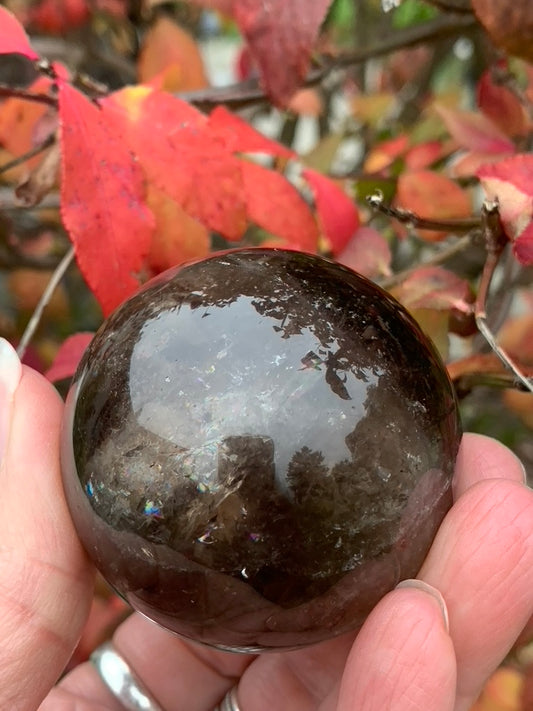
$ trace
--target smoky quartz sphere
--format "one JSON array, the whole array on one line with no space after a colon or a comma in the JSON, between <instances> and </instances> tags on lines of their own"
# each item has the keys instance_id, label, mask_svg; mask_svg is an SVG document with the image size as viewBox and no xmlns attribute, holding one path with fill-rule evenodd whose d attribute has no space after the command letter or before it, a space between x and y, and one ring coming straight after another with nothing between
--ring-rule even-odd
<instances>
[{"instance_id":1,"label":"smoky quartz sphere","mask_svg":"<svg viewBox=\"0 0 533 711\"><path fill-rule=\"evenodd\" d=\"M461 435L454 391L437 352L407 312L391 296L349 269L317 256L275 249L246 249L220 253L162 274L124 304L103 324L85 353L68 396L62 447L64 485L73 520L84 546L104 577L135 609L179 635L224 649L246 651L297 648L358 628L378 601L402 579L415 576L451 503L451 478Z\"/></svg>"}]
</instances>

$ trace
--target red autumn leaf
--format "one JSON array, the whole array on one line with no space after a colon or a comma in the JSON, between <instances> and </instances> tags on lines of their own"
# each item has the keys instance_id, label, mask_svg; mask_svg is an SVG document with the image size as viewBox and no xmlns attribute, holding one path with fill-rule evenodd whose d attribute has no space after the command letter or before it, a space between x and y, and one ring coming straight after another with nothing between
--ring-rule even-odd
<instances>
[{"instance_id":1,"label":"red autumn leaf","mask_svg":"<svg viewBox=\"0 0 533 711\"><path fill-rule=\"evenodd\" d=\"M513 244L513 251L519 262L525 265L533 265L533 222L530 221L528 225L516 239Z\"/></svg>"},{"instance_id":2,"label":"red autumn leaf","mask_svg":"<svg viewBox=\"0 0 533 711\"><path fill-rule=\"evenodd\" d=\"M249 219L267 231L296 248L305 251L315 252L317 248L318 236L318 228L309 207L299 193L282 175L251 162L242 161L242 172Z\"/></svg>"},{"instance_id":3,"label":"red autumn leaf","mask_svg":"<svg viewBox=\"0 0 533 711\"><path fill-rule=\"evenodd\" d=\"M403 173L398 180L395 204L399 207L413 212L420 217L437 220L441 220L471 216L470 198L466 192L450 179L440 174L427 170ZM437 241L445 238L447 233L431 230L418 230L420 236L430 241Z\"/></svg>"},{"instance_id":4,"label":"red autumn leaf","mask_svg":"<svg viewBox=\"0 0 533 711\"><path fill-rule=\"evenodd\" d=\"M438 140L431 140L415 145L408 149L404 157L406 167L410 170L420 170L428 167L440 160L449 152L449 146Z\"/></svg>"},{"instance_id":5,"label":"red autumn leaf","mask_svg":"<svg viewBox=\"0 0 533 711\"><path fill-rule=\"evenodd\" d=\"M463 111L452 109L442 106L437 106L436 110L444 122L450 134L462 148L478 153L497 154L513 153L515 149L514 143L485 115L477 112Z\"/></svg>"},{"instance_id":6,"label":"red autumn leaf","mask_svg":"<svg viewBox=\"0 0 533 711\"><path fill-rule=\"evenodd\" d=\"M45 374L47 378L50 382L56 382L73 376L76 370L83 353L93 338L94 334L86 332L81 332L68 337L61 345L57 353L52 365Z\"/></svg>"},{"instance_id":7,"label":"red autumn leaf","mask_svg":"<svg viewBox=\"0 0 533 711\"><path fill-rule=\"evenodd\" d=\"M371 227L361 225L344 249L336 256L336 260L363 275L369 278L390 275L390 267L392 256L388 242L378 231Z\"/></svg>"},{"instance_id":8,"label":"red autumn leaf","mask_svg":"<svg viewBox=\"0 0 533 711\"><path fill-rule=\"evenodd\" d=\"M195 0L198 4L216 8L224 12L231 12L248 43L252 57L259 68L263 85L269 96L275 104L285 107L306 76L309 65L311 53L321 25L332 0L267 0L234 0L231 4L226 0Z\"/></svg>"},{"instance_id":9,"label":"red autumn leaf","mask_svg":"<svg viewBox=\"0 0 533 711\"><path fill-rule=\"evenodd\" d=\"M29 39L22 26L11 12L0 6L0 54L8 54L13 53L23 55L32 60L40 59L38 55L32 48L30 44Z\"/></svg>"},{"instance_id":10,"label":"red autumn leaf","mask_svg":"<svg viewBox=\"0 0 533 711\"><path fill-rule=\"evenodd\" d=\"M486 70L481 77L477 86L477 103L484 115L488 117L502 132L511 137L521 136L527 133L528 124L524 108L517 96L505 86L494 83L491 72Z\"/></svg>"},{"instance_id":11,"label":"red autumn leaf","mask_svg":"<svg viewBox=\"0 0 533 711\"><path fill-rule=\"evenodd\" d=\"M60 35L77 28L84 24L89 20L90 14L89 5L87 0L42 0L38 4L30 8L29 17L32 25L42 33Z\"/></svg>"},{"instance_id":12,"label":"red autumn leaf","mask_svg":"<svg viewBox=\"0 0 533 711\"><path fill-rule=\"evenodd\" d=\"M468 282L460 278L452 272L437 266L416 268L394 291L396 297L409 309L431 309L445 311L455 309L467 314L471 309L471 305L468 300L470 296L470 288Z\"/></svg>"},{"instance_id":13,"label":"red autumn leaf","mask_svg":"<svg viewBox=\"0 0 533 711\"><path fill-rule=\"evenodd\" d=\"M314 195L317 215L324 235L330 244L333 254L337 255L342 251L353 236L359 226L359 214L353 201L336 182L321 174L311 169L304 169L303 176L310 186Z\"/></svg>"},{"instance_id":14,"label":"red autumn leaf","mask_svg":"<svg viewBox=\"0 0 533 711\"><path fill-rule=\"evenodd\" d=\"M240 163L227 149L223 140L208 135L206 117L188 104L170 95L143 87L133 87L115 93L102 102L104 114L112 117L121 124L123 134L140 163L150 183L176 201L186 212L206 226L233 241L240 240L246 228L246 210Z\"/></svg>"},{"instance_id":15,"label":"red autumn leaf","mask_svg":"<svg viewBox=\"0 0 533 711\"><path fill-rule=\"evenodd\" d=\"M183 207L185 211L212 229L219 232L229 239L235 241L241 239L246 228L246 208L240 161L229 153L222 142L212 138L204 131L193 129L184 129L169 136L171 152L180 168L159 175L153 171L153 165L147 173L152 176L153 182Z\"/></svg>"},{"instance_id":16,"label":"red autumn leaf","mask_svg":"<svg viewBox=\"0 0 533 711\"><path fill-rule=\"evenodd\" d=\"M519 154L499 162L483 166L476 172L487 195L490 200L498 200L500 207L500 214L506 234L512 242L514 254L522 264L533 264L533 229L532 225L533 211L533 154Z\"/></svg>"},{"instance_id":17,"label":"red autumn leaf","mask_svg":"<svg viewBox=\"0 0 533 711\"><path fill-rule=\"evenodd\" d=\"M229 151L236 153L264 153L272 156L290 159L296 156L295 152L275 141L263 135L238 116L229 112L224 106L218 106L209 116L207 123L211 136L219 138L223 141Z\"/></svg>"},{"instance_id":18,"label":"red autumn leaf","mask_svg":"<svg viewBox=\"0 0 533 711\"><path fill-rule=\"evenodd\" d=\"M60 141L62 154L61 197L61 211L63 222L74 245L79 266L91 289L99 301L106 315L138 289L139 281L136 275L142 268L149 248L154 226L154 219L144 202L144 178L140 166L135 162L111 118L68 84L61 82L59 88Z\"/></svg>"}]
</instances>

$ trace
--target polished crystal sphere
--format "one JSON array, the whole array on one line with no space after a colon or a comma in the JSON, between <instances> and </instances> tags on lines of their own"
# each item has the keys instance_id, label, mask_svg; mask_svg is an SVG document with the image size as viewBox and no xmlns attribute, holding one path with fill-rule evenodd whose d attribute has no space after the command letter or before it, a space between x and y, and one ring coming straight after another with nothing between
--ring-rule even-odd
<instances>
[{"instance_id":1,"label":"polished crystal sphere","mask_svg":"<svg viewBox=\"0 0 533 711\"><path fill-rule=\"evenodd\" d=\"M72 517L86 550L105 578L135 609L181 636L226 649L244 651L297 648L358 628L378 601L402 579L415 576L451 503L451 477L461 435L454 390L434 348L411 317L391 296L349 269L317 256L275 249L245 249L216 254L162 274L124 304L103 324L83 357L67 400L62 451L64 485Z\"/></svg>"}]
</instances>

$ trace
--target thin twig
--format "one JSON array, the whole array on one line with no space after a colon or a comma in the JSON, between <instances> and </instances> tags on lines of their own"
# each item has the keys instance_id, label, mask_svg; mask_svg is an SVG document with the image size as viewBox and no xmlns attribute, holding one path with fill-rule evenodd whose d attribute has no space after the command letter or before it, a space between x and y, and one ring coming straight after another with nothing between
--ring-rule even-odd
<instances>
[{"instance_id":1,"label":"thin twig","mask_svg":"<svg viewBox=\"0 0 533 711\"><path fill-rule=\"evenodd\" d=\"M0 166L0 174L8 171L12 169L34 157L48 148L55 142L55 134L51 133L41 144L12 160Z\"/></svg>"},{"instance_id":2,"label":"thin twig","mask_svg":"<svg viewBox=\"0 0 533 711\"><path fill-rule=\"evenodd\" d=\"M74 257L74 248L70 247L55 270L40 299L36 307L24 332L17 349L17 355L22 359L27 348L41 320L42 314L52 295L71 263Z\"/></svg>"},{"instance_id":3,"label":"thin twig","mask_svg":"<svg viewBox=\"0 0 533 711\"><path fill-rule=\"evenodd\" d=\"M0 97L10 97L19 98L34 102L41 103L57 108L58 104L57 98L41 93L35 93L12 87L3 85L0 85Z\"/></svg>"},{"instance_id":4,"label":"thin twig","mask_svg":"<svg viewBox=\"0 0 533 711\"><path fill-rule=\"evenodd\" d=\"M379 191L367 197L367 202L372 209L397 220L413 228L435 230L445 232L457 232L464 233L480 227L481 223L480 218L476 217L460 219L444 220L434 220L420 217L411 211L400 208L395 208L389 205L385 204L383 196Z\"/></svg>"},{"instance_id":5,"label":"thin twig","mask_svg":"<svg viewBox=\"0 0 533 711\"><path fill-rule=\"evenodd\" d=\"M517 389L524 392L530 390L521 383L517 383L514 374L510 373L488 373L481 372L477 373L470 373L461 375L453 381L455 389L459 398L461 399L468 395L473 390L479 387L485 387L505 389Z\"/></svg>"},{"instance_id":6,"label":"thin twig","mask_svg":"<svg viewBox=\"0 0 533 711\"><path fill-rule=\"evenodd\" d=\"M445 12L457 13L472 14L473 10L471 0L425 0L425 2Z\"/></svg>"},{"instance_id":7,"label":"thin twig","mask_svg":"<svg viewBox=\"0 0 533 711\"><path fill-rule=\"evenodd\" d=\"M445 262L463 251L471 245L472 241L472 235L468 235L461 238L453 244L448 247L437 252L431 257L417 265L396 273L391 276L377 282L383 289L388 290L392 288L405 280L416 270L430 266L436 266Z\"/></svg>"},{"instance_id":8,"label":"thin twig","mask_svg":"<svg viewBox=\"0 0 533 711\"><path fill-rule=\"evenodd\" d=\"M474 309L476 324L479 330L493 351L500 359L505 366L511 370L520 384L527 390L533 393L533 381L527 378L509 356L498 344L495 336L487 323L486 305L493 276L502 254L508 241L503 230L499 212L499 206L497 201L491 202L485 201L482 210L482 222L483 232L486 240L487 252Z\"/></svg>"}]
</instances>

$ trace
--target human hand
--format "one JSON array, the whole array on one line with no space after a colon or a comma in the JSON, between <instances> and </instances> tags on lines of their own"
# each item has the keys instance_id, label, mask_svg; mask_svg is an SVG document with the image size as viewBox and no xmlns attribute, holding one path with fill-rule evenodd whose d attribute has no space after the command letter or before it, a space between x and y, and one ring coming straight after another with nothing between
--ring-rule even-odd
<instances>
[{"instance_id":1,"label":"human hand","mask_svg":"<svg viewBox=\"0 0 533 711\"><path fill-rule=\"evenodd\" d=\"M379 603L357 636L350 634L304 650L254 656L225 653L183 641L135 614L118 628L113 643L165 711L211 711L235 683L241 711L353 711L468 710L489 674L499 664L533 612L530 572L533 568L533 492L523 486L523 468L513 454L496 441L476 435L465 435L458 458L454 487L456 503L442 525L416 583L397 588ZM64 669L87 616L92 593L93 570L75 536L62 491L58 454L62 403L51 386L35 372L21 368L11 349L0 341L0 453L1 457L0 610L0 708L14 711L119 711L123 708L105 687L92 664L82 664L63 679L38 706ZM7 406L16 387L11 414ZM449 633L442 613L447 608ZM2 436L9 421L9 437Z\"/></svg>"}]
</instances>

